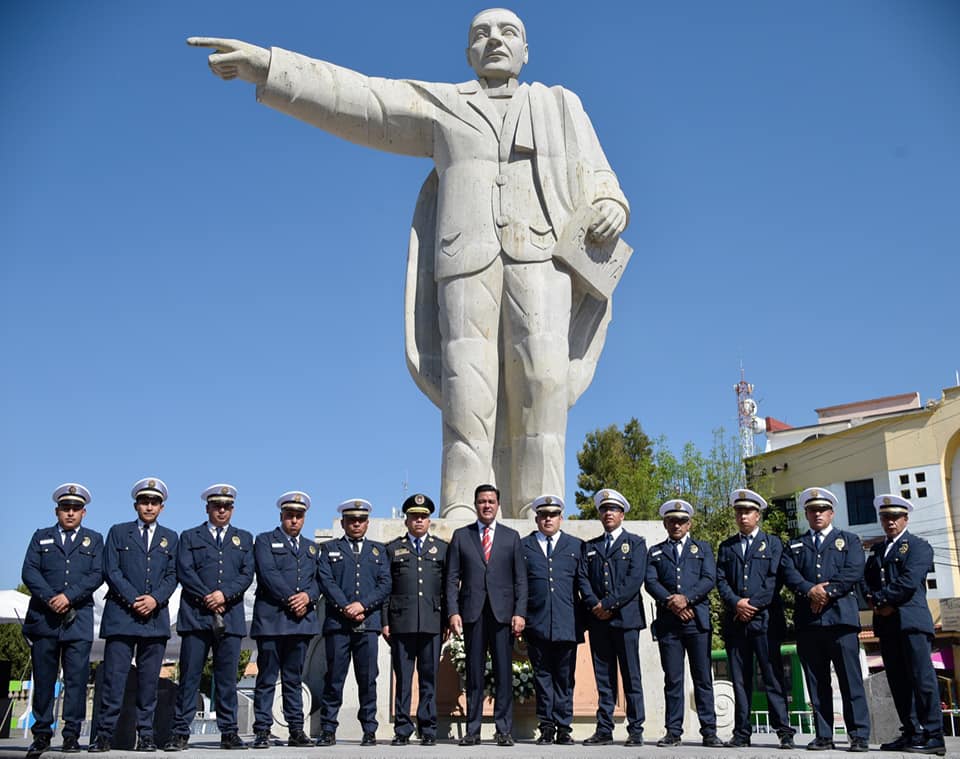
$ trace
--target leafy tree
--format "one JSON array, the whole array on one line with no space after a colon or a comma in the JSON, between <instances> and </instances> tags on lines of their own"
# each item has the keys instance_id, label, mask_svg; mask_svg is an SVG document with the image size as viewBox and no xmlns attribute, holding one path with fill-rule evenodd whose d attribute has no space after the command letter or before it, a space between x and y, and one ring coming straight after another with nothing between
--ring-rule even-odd
<instances>
[{"instance_id":1,"label":"leafy tree","mask_svg":"<svg viewBox=\"0 0 960 759\"><path fill-rule=\"evenodd\" d=\"M30 674L30 648L22 633L22 625L18 623L0 624L0 660L7 660L11 662L11 679L29 678ZM29 589L21 583L16 589L20 592L30 595Z\"/></svg>"}]
</instances>

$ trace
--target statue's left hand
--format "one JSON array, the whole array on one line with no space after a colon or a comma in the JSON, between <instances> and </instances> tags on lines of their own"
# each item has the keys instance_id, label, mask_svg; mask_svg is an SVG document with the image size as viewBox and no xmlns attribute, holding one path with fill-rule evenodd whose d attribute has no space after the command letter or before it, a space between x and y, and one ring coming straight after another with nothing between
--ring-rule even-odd
<instances>
[{"instance_id":1,"label":"statue's left hand","mask_svg":"<svg viewBox=\"0 0 960 759\"><path fill-rule=\"evenodd\" d=\"M598 217L589 230L591 236L597 243L602 243L612 239L624 231L627 221L626 213L621 205L610 199L601 199L592 205Z\"/></svg>"},{"instance_id":2,"label":"statue's left hand","mask_svg":"<svg viewBox=\"0 0 960 759\"><path fill-rule=\"evenodd\" d=\"M208 63L213 73L226 81L238 78L260 86L266 82L271 58L270 50L240 40L220 38L200 37L189 37L186 43L191 46L212 48L217 51L209 56Z\"/></svg>"}]
</instances>

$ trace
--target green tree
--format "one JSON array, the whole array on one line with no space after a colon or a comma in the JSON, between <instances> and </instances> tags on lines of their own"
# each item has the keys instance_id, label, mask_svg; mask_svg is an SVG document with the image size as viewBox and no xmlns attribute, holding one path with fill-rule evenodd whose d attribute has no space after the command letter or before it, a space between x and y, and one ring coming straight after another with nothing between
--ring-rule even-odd
<instances>
[{"instance_id":1,"label":"green tree","mask_svg":"<svg viewBox=\"0 0 960 759\"><path fill-rule=\"evenodd\" d=\"M0 624L0 659L11 661L11 679L21 679L29 677L31 661L29 646L22 633L22 625L18 623ZM29 589L21 583L16 589L20 592L30 595Z\"/></svg>"}]
</instances>

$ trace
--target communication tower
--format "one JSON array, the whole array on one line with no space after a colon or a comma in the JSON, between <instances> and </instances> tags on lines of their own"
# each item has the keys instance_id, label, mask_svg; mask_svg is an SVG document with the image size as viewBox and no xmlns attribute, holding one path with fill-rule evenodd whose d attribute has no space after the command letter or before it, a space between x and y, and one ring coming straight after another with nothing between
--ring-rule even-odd
<instances>
[{"instance_id":1,"label":"communication tower","mask_svg":"<svg viewBox=\"0 0 960 759\"><path fill-rule=\"evenodd\" d=\"M765 421L758 416L758 406L753 397L754 386L745 381L744 371L741 366L741 379L734 387L738 403L738 425L742 459L747 459L755 454L754 436L765 432Z\"/></svg>"}]
</instances>

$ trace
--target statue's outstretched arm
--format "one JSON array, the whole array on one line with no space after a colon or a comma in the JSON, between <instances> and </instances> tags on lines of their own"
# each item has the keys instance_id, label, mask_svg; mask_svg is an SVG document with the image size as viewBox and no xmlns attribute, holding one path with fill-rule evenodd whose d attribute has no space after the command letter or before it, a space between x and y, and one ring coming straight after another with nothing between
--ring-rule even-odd
<instances>
[{"instance_id":1,"label":"statue's outstretched arm","mask_svg":"<svg viewBox=\"0 0 960 759\"><path fill-rule=\"evenodd\" d=\"M238 78L259 86L266 82L271 58L270 50L240 40L209 37L189 37L186 43L191 46L212 48L217 51L209 56L208 61L211 71L224 80Z\"/></svg>"}]
</instances>

